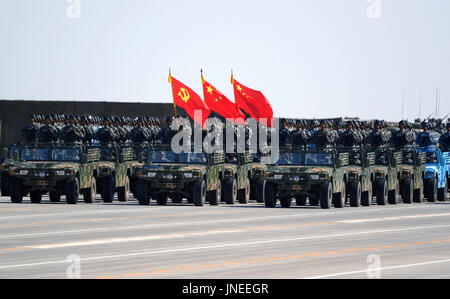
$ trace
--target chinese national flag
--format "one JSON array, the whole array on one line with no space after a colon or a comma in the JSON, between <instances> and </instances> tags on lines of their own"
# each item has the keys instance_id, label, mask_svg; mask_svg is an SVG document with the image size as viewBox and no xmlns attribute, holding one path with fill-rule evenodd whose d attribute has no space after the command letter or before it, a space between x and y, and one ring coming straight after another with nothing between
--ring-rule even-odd
<instances>
[{"instance_id":1,"label":"chinese national flag","mask_svg":"<svg viewBox=\"0 0 450 299\"><path fill-rule=\"evenodd\" d=\"M236 104L253 118L258 121L262 122L268 126L272 127L273 110L269 102L261 92L256 90L251 89L241 84L232 77L232 83L234 87L234 91Z\"/></svg>"},{"instance_id":2,"label":"chinese national flag","mask_svg":"<svg viewBox=\"0 0 450 299\"><path fill-rule=\"evenodd\" d=\"M170 75L169 78L169 82L171 83L172 87L174 102L175 105L185 110L186 112L192 119L203 127L211 112L209 108L203 101L199 95L193 91L193 90L177 80ZM197 111L201 111L201 119L196 119L194 112Z\"/></svg>"},{"instance_id":3,"label":"chinese national flag","mask_svg":"<svg viewBox=\"0 0 450 299\"><path fill-rule=\"evenodd\" d=\"M245 116L239 109L236 104L232 102L224 95L212 85L204 79L202 74L202 79L204 92L204 96L205 102L209 108L213 111L217 113L226 119L234 119L236 123L245 124Z\"/></svg>"}]
</instances>

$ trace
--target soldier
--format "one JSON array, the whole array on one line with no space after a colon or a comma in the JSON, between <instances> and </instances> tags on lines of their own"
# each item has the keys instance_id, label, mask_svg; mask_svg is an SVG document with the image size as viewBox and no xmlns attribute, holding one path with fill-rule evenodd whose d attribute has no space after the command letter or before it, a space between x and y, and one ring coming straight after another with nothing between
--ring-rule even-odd
<instances>
[{"instance_id":1,"label":"soldier","mask_svg":"<svg viewBox=\"0 0 450 299\"><path fill-rule=\"evenodd\" d=\"M148 130L144 127L145 122L145 118L139 118L137 121L137 126L131 130L130 137L132 142L135 143L143 143L148 142L152 138L151 137Z\"/></svg>"},{"instance_id":2,"label":"soldier","mask_svg":"<svg viewBox=\"0 0 450 299\"><path fill-rule=\"evenodd\" d=\"M338 144L343 146L346 147L352 147L361 145L363 141L363 137L361 133L357 130L355 129L355 125L353 121L348 121L347 124L347 129L342 133L338 142Z\"/></svg>"},{"instance_id":3,"label":"soldier","mask_svg":"<svg viewBox=\"0 0 450 299\"><path fill-rule=\"evenodd\" d=\"M53 124L52 125L53 121L52 116L49 115L45 116L45 125L39 128L39 129L37 133L38 142L45 143L54 143L58 142L58 131Z\"/></svg>"},{"instance_id":4,"label":"soldier","mask_svg":"<svg viewBox=\"0 0 450 299\"><path fill-rule=\"evenodd\" d=\"M296 120L296 130L293 131L292 136L292 144L298 146L307 146L311 137L311 135L308 130L306 130L305 126L305 122L301 120Z\"/></svg>"},{"instance_id":5,"label":"soldier","mask_svg":"<svg viewBox=\"0 0 450 299\"><path fill-rule=\"evenodd\" d=\"M84 136L82 140L84 144L85 143L92 143L94 138L95 132L93 127L91 123L92 121L92 117L90 116L83 116L81 120L81 123Z\"/></svg>"},{"instance_id":6,"label":"soldier","mask_svg":"<svg viewBox=\"0 0 450 299\"><path fill-rule=\"evenodd\" d=\"M33 114L29 116L30 124L25 127L22 131L22 136L25 137L26 141L29 142L36 142L37 140L37 133L39 129L39 125L36 124L36 115Z\"/></svg>"},{"instance_id":7,"label":"soldier","mask_svg":"<svg viewBox=\"0 0 450 299\"><path fill-rule=\"evenodd\" d=\"M325 147L332 146L334 145L336 141L335 136L331 131L327 129L329 124L326 120L322 120L321 122L320 120L320 129L315 132L311 137L311 143L315 145L317 147Z\"/></svg>"},{"instance_id":8,"label":"soldier","mask_svg":"<svg viewBox=\"0 0 450 299\"><path fill-rule=\"evenodd\" d=\"M168 117L166 120L166 127L162 128L158 134L157 139L163 144L171 144L172 137L175 136L176 132L171 129L171 126L174 119L173 117Z\"/></svg>"},{"instance_id":9,"label":"soldier","mask_svg":"<svg viewBox=\"0 0 450 299\"><path fill-rule=\"evenodd\" d=\"M281 127L279 133L279 141L280 145L285 146L291 145L292 144L291 137L289 130L289 125L287 119L283 119L285 118L281 119Z\"/></svg>"},{"instance_id":10,"label":"soldier","mask_svg":"<svg viewBox=\"0 0 450 299\"><path fill-rule=\"evenodd\" d=\"M100 142L101 143L110 143L115 142L119 139L115 131L111 126L112 120L110 117L105 117L103 120L103 127L101 128L95 133L94 138Z\"/></svg>"},{"instance_id":11,"label":"soldier","mask_svg":"<svg viewBox=\"0 0 450 299\"><path fill-rule=\"evenodd\" d=\"M374 124L374 128L370 134L369 134L365 140L366 145L370 145L373 147L379 147L387 145L390 139L389 135L384 131L383 130L383 125L384 125L382 121L376 120Z\"/></svg>"},{"instance_id":12,"label":"soldier","mask_svg":"<svg viewBox=\"0 0 450 299\"><path fill-rule=\"evenodd\" d=\"M448 151L450 148L450 121L446 124L446 128L447 132L442 135L439 140L439 143L441 147L445 149L445 151Z\"/></svg>"},{"instance_id":13,"label":"soldier","mask_svg":"<svg viewBox=\"0 0 450 299\"><path fill-rule=\"evenodd\" d=\"M73 116L69 116L68 123L60 132L60 139L61 139L66 143L77 143L82 141L85 136L84 132L83 131L76 123L76 117L72 115Z\"/></svg>"},{"instance_id":14,"label":"soldier","mask_svg":"<svg viewBox=\"0 0 450 299\"><path fill-rule=\"evenodd\" d=\"M417 138L416 139L416 144L420 147L428 147L434 145L436 145L439 139L439 135L435 132L430 131L430 124L425 121L423 121L421 127L422 125L422 132L418 134Z\"/></svg>"},{"instance_id":15,"label":"soldier","mask_svg":"<svg viewBox=\"0 0 450 299\"><path fill-rule=\"evenodd\" d=\"M402 120L403 121L400 121L398 125L399 129L396 131L394 131L392 138L392 142L397 149L402 148L409 145L410 146L414 143L415 139L415 134L408 127L408 126L407 122Z\"/></svg>"}]
</instances>

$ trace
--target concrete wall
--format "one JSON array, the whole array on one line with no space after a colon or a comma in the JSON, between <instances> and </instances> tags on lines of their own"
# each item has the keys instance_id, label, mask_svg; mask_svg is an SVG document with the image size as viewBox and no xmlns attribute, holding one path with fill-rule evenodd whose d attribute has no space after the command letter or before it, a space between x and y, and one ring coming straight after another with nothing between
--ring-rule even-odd
<instances>
[{"instance_id":1,"label":"concrete wall","mask_svg":"<svg viewBox=\"0 0 450 299\"><path fill-rule=\"evenodd\" d=\"M24 140L22 136L22 129L28 122L29 115L34 113L43 115L52 114L63 114L68 115L72 114L81 115L87 114L101 116L125 116L130 117L151 116L158 117L163 125L167 116L174 116L173 104L159 103L129 103L107 102L95 102L57 101L42 101L0 100L0 147ZM184 111L178 111L180 116L185 116Z\"/></svg>"}]
</instances>

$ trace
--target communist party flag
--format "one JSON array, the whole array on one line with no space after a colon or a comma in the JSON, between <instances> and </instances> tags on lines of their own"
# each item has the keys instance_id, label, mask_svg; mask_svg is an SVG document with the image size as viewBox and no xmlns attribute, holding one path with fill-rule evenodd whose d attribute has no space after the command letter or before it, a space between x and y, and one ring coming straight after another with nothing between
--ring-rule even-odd
<instances>
[{"instance_id":1,"label":"communist party flag","mask_svg":"<svg viewBox=\"0 0 450 299\"><path fill-rule=\"evenodd\" d=\"M172 86L174 105L175 105L185 110L188 115L196 122L203 127L211 112L209 108L203 101L199 95L193 91L193 90L177 80L170 74L169 77L169 82ZM195 111L201 111L201 119L196 119L195 115Z\"/></svg>"},{"instance_id":2,"label":"communist party flag","mask_svg":"<svg viewBox=\"0 0 450 299\"><path fill-rule=\"evenodd\" d=\"M226 119L233 119L237 123L245 124L245 116L239 109L236 104L232 102L224 95L212 85L204 79L202 74L202 78L204 93L204 97L206 105L213 111L217 113Z\"/></svg>"},{"instance_id":3,"label":"communist party flag","mask_svg":"<svg viewBox=\"0 0 450 299\"><path fill-rule=\"evenodd\" d=\"M273 110L269 102L261 92L256 90L251 89L243 85L234 79L234 76L232 76L232 83L234 87L235 100L236 104L253 118L258 121L262 122L268 126L272 127Z\"/></svg>"}]
</instances>

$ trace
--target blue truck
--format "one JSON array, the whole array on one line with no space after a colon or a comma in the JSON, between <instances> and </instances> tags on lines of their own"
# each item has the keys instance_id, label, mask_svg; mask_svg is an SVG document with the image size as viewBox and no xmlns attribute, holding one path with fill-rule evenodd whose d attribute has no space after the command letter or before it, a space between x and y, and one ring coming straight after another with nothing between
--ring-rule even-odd
<instances>
[{"instance_id":1,"label":"blue truck","mask_svg":"<svg viewBox=\"0 0 450 299\"><path fill-rule=\"evenodd\" d=\"M446 201L448 196L449 177L450 169L450 152L442 152L439 148L435 146L430 146L432 147L420 148L420 150L426 152L427 156L426 172L424 178L424 193L425 197L429 202L442 201Z\"/></svg>"}]
</instances>

